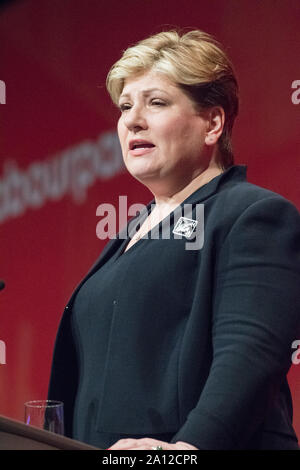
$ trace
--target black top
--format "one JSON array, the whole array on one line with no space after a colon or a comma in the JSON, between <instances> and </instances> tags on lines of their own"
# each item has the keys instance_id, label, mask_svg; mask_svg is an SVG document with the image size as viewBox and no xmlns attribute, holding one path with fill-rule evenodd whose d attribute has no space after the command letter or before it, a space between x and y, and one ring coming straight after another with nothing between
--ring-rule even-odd
<instances>
[{"instance_id":1,"label":"black top","mask_svg":"<svg viewBox=\"0 0 300 470\"><path fill-rule=\"evenodd\" d=\"M121 237L108 243L99 259L72 295L62 318L56 341L48 398L65 401L66 434L103 447L117 440L117 436L165 436L170 442L185 441L201 449L290 449L297 448L297 440L292 425L292 403L286 375L291 365L292 342L299 337L300 271L300 216L294 205L280 195L246 182L246 166L233 166L196 191L183 202L193 205L192 219L197 219L196 209L204 204L204 244L198 249L187 249L185 237L139 241L118 258L126 243Z\"/></svg>"},{"instance_id":2,"label":"black top","mask_svg":"<svg viewBox=\"0 0 300 470\"><path fill-rule=\"evenodd\" d=\"M179 265L168 268L172 275L168 280L168 286L163 291L162 287L166 280L167 267L157 264L155 273L150 268L149 261L156 253L154 246L162 235L162 227L166 228L163 235L175 237L171 234L174 227L174 211L159 224L154 232L147 234L125 252L124 251L131 238L127 238L109 261L95 272L81 287L73 304L72 327L76 333L76 347L80 351L79 358L80 382L75 403L74 414L73 435L75 439L104 447L111 445L118 439L126 437L149 437L149 434L139 435L95 432L97 419L110 355L111 335L118 335L117 324L121 321L129 322L131 330L123 347L126 362L130 371L131 385L133 392L137 383L141 381L141 370L145 380L143 394L150 405L152 390L151 381L158 380L156 363L165 361L169 362L168 368L176 369L177 364L176 356L172 357L157 355L153 348L159 334L159 341L165 343L166 351L172 350L174 341L173 334L168 334L169 327L165 319L160 314L160 309L154 310L148 320L149 331L145 332L145 321L144 314L156 291L159 293L159 301L165 304L173 313L175 322L186 308L185 303L185 290L187 279L178 278ZM175 432L150 435L154 438L170 441ZM124 393L121 386L122 380L129 380L125 368L119 376L120 383L119 394ZM135 353L139 341L139 355Z\"/></svg>"},{"instance_id":3,"label":"black top","mask_svg":"<svg viewBox=\"0 0 300 470\"><path fill-rule=\"evenodd\" d=\"M150 240L142 239L135 243L129 250L122 254L130 239L128 239L108 262L93 274L80 289L74 302L72 320L72 327L77 333L77 347L81 352L79 359L80 383L76 399L74 414L74 426L73 431L75 439L86 442L94 442L96 446L107 447L123 436L112 433L95 433L95 422L101 400L106 371L110 345L110 337L113 331L113 324L118 322L117 317L124 314L130 323L130 311L137 309L143 316L143 305L147 298L146 289L152 293L151 282L149 286L149 270L147 266L147 259L151 254L151 247ZM132 337L128 337L128 341L143 337L143 328L139 332L139 325L136 323ZM135 356L134 362L139 363L137 370L147 366L142 363L141 356ZM127 358L129 364L133 359L129 354Z\"/></svg>"}]
</instances>

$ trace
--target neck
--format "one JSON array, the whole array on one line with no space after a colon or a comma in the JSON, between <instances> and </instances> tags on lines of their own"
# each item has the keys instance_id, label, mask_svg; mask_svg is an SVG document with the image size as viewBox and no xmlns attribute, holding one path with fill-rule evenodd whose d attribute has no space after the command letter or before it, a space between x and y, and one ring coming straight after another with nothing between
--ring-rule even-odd
<instances>
[{"instance_id":1,"label":"neck","mask_svg":"<svg viewBox=\"0 0 300 470\"><path fill-rule=\"evenodd\" d=\"M209 165L209 167L197 174L192 178L188 184L186 184L182 187L178 187L175 189L168 191L158 191L155 193L153 192L155 199L157 209L158 208L166 206L175 207L182 203L186 198L202 186L206 184L214 178L222 173L223 171L221 168L215 165Z\"/></svg>"}]
</instances>

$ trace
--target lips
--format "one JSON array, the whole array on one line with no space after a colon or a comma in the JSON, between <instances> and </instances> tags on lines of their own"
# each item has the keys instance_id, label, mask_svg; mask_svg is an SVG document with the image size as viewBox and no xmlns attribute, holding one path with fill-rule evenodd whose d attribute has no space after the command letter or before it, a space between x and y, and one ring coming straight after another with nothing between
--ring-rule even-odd
<instances>
[{"instance_id":1,"label":"lips","mask_svg":"<svg viewBox=\"0 0 300 470\"><path fill-rule=\"evenodd\" d=\"M134 140L131 140L129 143L129 150L142 149L146 149L153 148L154 146L154 144L149 141L138 139Z\"/></svg>"},{"instance_id":2,"label":"lips","mask_svg":"<svg viewBox=\"0 0 300 470\"><path fill-rule=\"evenodd\" d=\"M129 154L135 157L139 157L147 154L151 152L152 152L155 147L155 146L152 142L140 139L134 139L136 140L131 140L129 143Z\"/></svg>"}]
</instances>

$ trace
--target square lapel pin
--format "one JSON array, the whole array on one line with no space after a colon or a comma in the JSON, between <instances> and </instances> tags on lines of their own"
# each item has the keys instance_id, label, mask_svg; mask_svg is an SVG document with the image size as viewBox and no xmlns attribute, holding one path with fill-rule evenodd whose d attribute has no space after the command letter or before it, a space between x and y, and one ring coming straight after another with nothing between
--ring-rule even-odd
<instances>
[{"instance_id":1,"label":"square lapel pin","mask_svg":"<svg viewBox=\"0 0 300 470\"><path fill-rule=\"evenodd\" d=\"M175 226L172 232L174 234L183 236L187 238L190 238L194 231L196 226L197 226L198 222L199 221L191 219L184 217L180 217Z\"/></svg>"}]
</instances>

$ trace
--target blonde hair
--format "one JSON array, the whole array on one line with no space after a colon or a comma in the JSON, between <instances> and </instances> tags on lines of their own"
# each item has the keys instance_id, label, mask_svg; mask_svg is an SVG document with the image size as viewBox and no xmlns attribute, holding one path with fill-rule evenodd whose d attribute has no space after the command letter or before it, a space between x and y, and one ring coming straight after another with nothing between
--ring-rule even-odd
<instances>
[{"instance_id":1,"label":"blonde hair","mask_svg":"<svg viewBox=\"0 0 300 470\"><path fill-rule=\"evenodd\" d=\"M209 34L199 30L194 30L181 34L175 30L158 33L143 40L125 50L121 58L113 65L108 74L106 83L107 89L114 103L117 104L127 78L132 78L150 70L164 74L188 95L199 109L205 109L215 106L221 106L225 113L225 122L223 132L218 141L220 164L225 169L234 164L231 140L232 130L235 118L238 113L239 102L238 97L238 85L232 65L221 45Z\"/></svg>"}]
</instances>

